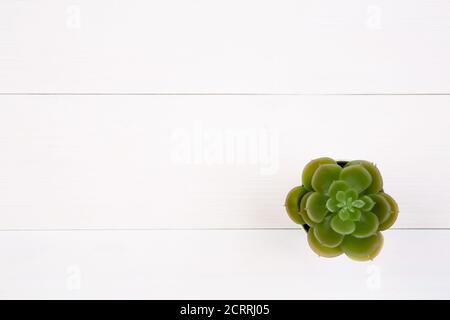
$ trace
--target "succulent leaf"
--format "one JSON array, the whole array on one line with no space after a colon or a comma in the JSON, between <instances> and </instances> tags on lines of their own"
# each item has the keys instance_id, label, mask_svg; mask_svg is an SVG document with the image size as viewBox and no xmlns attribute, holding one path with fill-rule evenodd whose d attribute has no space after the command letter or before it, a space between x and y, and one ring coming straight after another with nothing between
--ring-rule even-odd
<instances>
[{"instance_id":1,"label":"succulent leaf","mask_svg":"<svg viewBox=\"0 0 450 320\"><path fill-rule=\"evenodd\" d=\"M346 166L358 165L362 165L370 174L372 177L372 182L370 186L363 192L367 194L372 194L377 193L381 191L383 187L383 180L380 172L376 166L372 163L368 161L362 160L356 160L349 162Z\"/></svg>"},{"instance_id":2,"label":"succulent leaf","mask_svg":"<svg viewBox=\"0 0 450 320\"><path fill-rule=\"evenodd\" d=\"M347 182L346 182L342 180L335 180L330 186L329 191L328 189L328 194L330 198L336 199L337 193L340 191L344 192L351 188L350 187Z\"/></svg>"},{"instance_id":3,"label":"succulent leaf","mask_svg":"<svg viewBox=\"0 0 450 320\"><path fill-rule=\"evenodd\" d=\"M353 211L350 211L349 219L355 222L360 220L361 218L362 213L361 212L359 209L353 209Z\"/></svg>"},{"instance_id":4,"label":"succulent leaf","mask_svg":"<svg viewBox=\"0 0 450 320\"><path fill-rule=\"evenodd\" d=\"M365 261L374 259L380 251L383 245L383 238L382 233L378 232L373 235L369 237L363 238L358 238L350 236L345 237L340 247L341 247L344 253L350 258L359 261Z\"/></svg>"},{"instance_id":5,"label":"succulent leaf","mask_svg":"<svg viewBox=\"0 0 450 320\"><path fill-rule=\"evenodd\" d=\"M300 202L301 198L307 193L307 189L302 186L298 186L291 189L286 198L285 204L286 210L289 216L295 223L300 224L305 224L305 222L300 214Z\"/></svg>"},{"instance_id":6,"label":"succulent leaf","mask_svg":"<svg viewBox=\"0 0 450 320\"><path fill-rule=\"evenodd\" d=\"M311 191L310 191L303 196L300 202L300 214L303 219L306 223L308 225L312 228L315 224L308 216L306 209L306 205L308 198L315 192Z\"/></svg>"},{"instance_id":7,"label":"succulent leaf","mask_svg":"<svg viewBox=\"0 0 450 320\"><path fill-rule=\"evenodd\" d=\"M318 192L314 192L307 200L306 205L306 211L308 215L308 216L312 221L316 223L320 223L324 218L328 212L326 207L327 197L322 194Z\"/></svg>"},{"instance_id":8,"label":"succulent leaf","mask_svg":"<svg viewBox=\"0 0 450 320\"><path fill-rule=\"evenodd\" d=\"M357 200L359 195L355 189L350 189L345 192L345 202L349 204L352 204L353 202L353 200Z\"/></svg>"},{"instance_id":9,"label":"succulent leaf","mask_svg":"<svg viewBox=\"0 0 450 320\"><path fill-rule=\"evenodd\" d=\"M327 216L322 222L322 223L316 225L316 226L313 230L315 234L316 239L323 245L329 247L334 247L339 246L342 241L344 237L344 236L334 231L331 227L331 216Z\"/></svg>"},{"instance_id":10,"label":"succulent leaf","mask_svg":"<svg viewBox=\"0 0 450 320\"><path fill-rule=\"evenodd\" d=\"M309 245L312 250L318 255L323 257L327 257L329 258L338 256L342 254L343 252L341 248L341 246L332 247L328 247L320 243L318 239L315 236L315 232L311 228L307 235Z\"/></svg>"},{"instance_id":11,"label":"succulent leaf","mask_svg":"<svg viewBox=\"0 0 450 320\"><path fill-rule=\"evenodd\" d=\"M389 219L390 216L392 211L389 203L385 197L379 194L374 194L369 196L375 203L374 207L370 210L378 217L378 219L381 224L385 222Z\"/></svg>"},{"instance_id":12,"label":"succulent leaf","mask_svg":"<svg viewBox=\"0 0 450 320\"><path fill-rule=\"evenodd\" d=\"M352 232L352 236L359 238L364 238L372 235L377 231L379 226L379 222L377 216L374 214L370 212L363 212L361 215L360 220L356 223L356 227L353 233Z\"/></svg>"},{"instance_id":13,"label":"succulent leaf","mask_svg":"<svg viewBox=\"0 0 450 320\"><path fill-rule=\"evenodd\" d=\"M379 195L385 198L389 204L391 209L391 212L388 218L384 222L379 225L379 230L382 231L389 229L395 222L398 216L399 210L398 204L396 202L391 196L385 193L380 193Z\"/></svg>"},{"instance_id":14,"label":"succulent leaf","mask_svg":"<svg viewBox=\"0 0 450 320\"><path fill-rule=\"evenodd\" d=\"M365 202L362 200L358 199L358 200L353 201L352 206L359 209L363 208L365 206Z\"/></svg>"},{"instance_id":15,"label":"succulent leaf","mask_svg":"<svg viewBox=\"0 0 450 320\"><path fill-rule=\"evenodd\" d=\"M344 168L341 172L340 176L340 180L346 181L351 187L353 189L358 193L360 193L367 189L371 185L372 181L372 177L368 171L361 165L353 165Z\"/></svg>"},{"instance_id":16,"label":"succulent leaf","mask_svg":"<svg viewBox=\"0 0 450 320\"><path fill-rule=\"evenodd\" d=\"M312 191L312 178L315 172L320 165L327 164L336 164L336 161L330 158L325 157L321 158L315 159L309 162L305 167L302 173L302 182L304 187L309 190Z\"/></svg>"},{"instance_id":17,"label":"succulent leaf","mask_svg":"<svg viewBox=\"0 0 450 320\"><path fill-rule=\"evenodd\" d=\"M339 212L338 214L339 218L343 221L349 220L350 218L350 211L346 208L342 208Z\"/></svg>"},{"instance_id":18,"label":"succulent leaf","mask_svg":"<svg viewBox=\"0 0 450 320\"><path fill-rule=\"evenodd\" d=\"M327 206L328 211L333 212L338 212L340 209L339 202L336 200L332 198L329 198L326 203L326 208Z\"/></svg>"},{"instance_id":19,"label":"succulent leaf","mask_svg":"<svg viewBox=\"0 0 450 320\"><path fill-rule=\"evenodd\" d=\"M321 164L317 169L314 174L312 178L312 186L314 190L324 194L328 194L330 186L333 182L339 178L340 173L342 169L339 165L335 164Z\"/></svg>"},{"instance_id":20,"label":"succulent leaf","mask_svg":"<svg viewBox=\"0 0 450 320\"><path fill-rule=\"evenodd\" d=\"M372 210L373 206L374 208L375 202L368 196L365 195L360 198L364 203L364 206L361 208L362 210L367 212L371 210Z\"/></svg>"},{"instance_id":21,"label":"succulent leaf","mask_svg":"<svg viewBox=\"0 0 450 320\"><path fill-rule=\"evenodd\" d=\"M355 223L349 219L345 220L342 220L339 215L340 214L337 214L332 217L331 222L331 226L334 231L338 233L343 235L347 235L352 234L355 229Z\"/></svg>"},{"instance_id":22,"label":"succulent leaf","mask_svg":"<svg viewBox=\"0 0 450 320\"><path fill-rule=\"evenodd\" d=\"M344 203L346 200L346 191L338 191L336 194L336 200L340 203Z\"/></svg>"}]
</instances>

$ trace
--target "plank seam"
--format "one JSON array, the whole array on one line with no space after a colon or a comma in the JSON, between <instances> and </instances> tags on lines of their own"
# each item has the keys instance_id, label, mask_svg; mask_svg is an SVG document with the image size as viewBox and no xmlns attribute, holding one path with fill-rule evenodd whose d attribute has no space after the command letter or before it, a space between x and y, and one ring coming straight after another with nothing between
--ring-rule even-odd
<instances>
[{"instance_id":1,"label":"plank seam","mask_svg":"<svg viewBox=\"0 0 450 320\"><path fill-rule=\"evenodd\" d=\"M0 229L0 232L60 232L95 231L162 231L278 231L282 230L289 231L303 231L303 229L297 228L74 228L52 229L39 229ZM388 230L409 231L446 231L450 230L450 228L422 228L419 227L415 228L391 228Z\"/></svg>"},{"instance_id":2,"label":"plank seam","mask_svg":"<svg viewBox=\"0 0 450 320\"><path fill-rule=\"evenodd\" d=\"M119 92L115 93L103 92L91 92L93 93L85 92L40 92L42 93L34 92L2 92L0 96L449 96L450 92L426 93L428 92L418 93L199 93L201 92L189 93L178 92L170 93L134 92Z\"/></svg>"}]
</instances>

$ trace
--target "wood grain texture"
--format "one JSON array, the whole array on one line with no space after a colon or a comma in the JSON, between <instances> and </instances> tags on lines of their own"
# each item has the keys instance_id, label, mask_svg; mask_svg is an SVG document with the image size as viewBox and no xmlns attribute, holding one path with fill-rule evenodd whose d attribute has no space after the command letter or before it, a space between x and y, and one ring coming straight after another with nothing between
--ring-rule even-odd
<instances>
[{"instance_id":1,"label":"wood grain texture","mask_svg":"<svg viewBox=\"0 0 450 320\"><path fill-rule=\"evenodd\" d=\"M188 1L177 0L161 1L129 0L26 1L4 0L0 4L0 92L74 92L231 93L450 93L450 2L445 0L424 1L420 0L347 0L338 2L331 0L257 0L237 1L202 0Z\"/></svg>"},{"instance_id":2,"label":"wood grain texture","mask_svg":"<svg viewBox=\"0 0 450 320\"><path fill-rule=\"evenodd\" d=\"M450 177L450 40L450 0L245 0L146 1L142 0L1 0L0 11L0 299L41 298L266 299L380 299L450 299L450 230L397 230L413 228L450 229L450 206L447 188ZM372 159L384 174L385 190L398 200L401 212L394 230L385 231L385 247L375 262L357 263L342 257L330 260L316 257L307 245L304 233L287 217L283 205L287 191L300 183L300 172L306 162L321 155L344 159Z\"/></svg>"},{"instance_id":3,"label":"wood grain texture","mask_svg":"<svg viewBox=\"0 0 450 320\"><path fill-rule=\"evenodd\" d=\"M370 159L378 165L385 179L385 190L398 200L401 210L396 228L450 228L450 212L446 184L450 179L450 155L449 96L321 96L317 97L285 96L0 96L0 195L1 229L150 228L287 228L296 226L288 219L283 206L286 193L300 182L300 173L306 162L313 158L326 155L339 159Z\"/></svg>"},{"instance_id":4,"label":"wood grain texture","mask_svg":"<svg viewBox=\"0 0 450 320\"><path fill-rule=\"evenodd\" d=\"M295 230L235 231L138 231L28 232L0 232L0 260L8 263L0 264L0 298L44 298L75 299L79 298L154 299L332 299L390 299L394 298L411 299L450 299L450 250L442 250L442 245L450 241L450 231L425 231L397 230L385 232L385 247L374 262L363 263L350 261L344 256L333 259L318 258L309 250L304 232Z\"/></svg>"}]
</instances>

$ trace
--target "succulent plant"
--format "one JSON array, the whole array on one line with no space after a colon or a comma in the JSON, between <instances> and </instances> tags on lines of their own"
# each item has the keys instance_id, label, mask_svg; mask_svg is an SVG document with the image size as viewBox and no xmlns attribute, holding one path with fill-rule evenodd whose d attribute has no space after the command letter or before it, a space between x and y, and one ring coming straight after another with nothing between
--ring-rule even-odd
<instances>
[{"instance_id":1,"label":"succulent plant","mask_svg":"<svg viewBox=\"0 0 450 320\"><path fill-rule=\"evenodd\" d=\"M319 255L325 257L335 257L344 253L352 259L361 261L372 260L380 251L383 245L383 237L381 232L389 228L395 223L399 211L398 206L394 199L383 191L383 180L378 168L373 164L364 160L357 160L348 162L336 161L330 158L320 158L311 161L305 166L302 176L302 185L294 188L288 193L285 204L287 212L291 219L298 224L303 225L308 234L308 242L312 250Z\"/></svg>"}]
</instances>

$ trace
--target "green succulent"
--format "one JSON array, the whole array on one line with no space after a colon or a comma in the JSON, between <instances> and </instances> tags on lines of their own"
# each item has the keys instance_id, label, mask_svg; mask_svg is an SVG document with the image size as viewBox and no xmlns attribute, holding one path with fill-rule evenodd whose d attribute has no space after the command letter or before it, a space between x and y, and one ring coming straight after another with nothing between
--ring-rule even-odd
<instances>
[{"instance_id":1,"label":"green succulent","mask_svg":"<svg viewBox=\"0 0 450 320\"><path fill-rule=\"evenodd\" d=\"M370 260L377 256L383 245L383 237L381 232L389 228L395 223L399 211L398 206L394 199L383 191L383 182L381 174L375 165L367 161L361 160L346 162L337 162L330 158L321 158L310 161L305 167L302 176L302 185L294 188L288 193L286 200L286 209L288 214L293 221L304 226L308 234L308 242L312 250L322 257L335 257L344 253L352 259L362 261Z\"/></svg>"}]
</instances>

